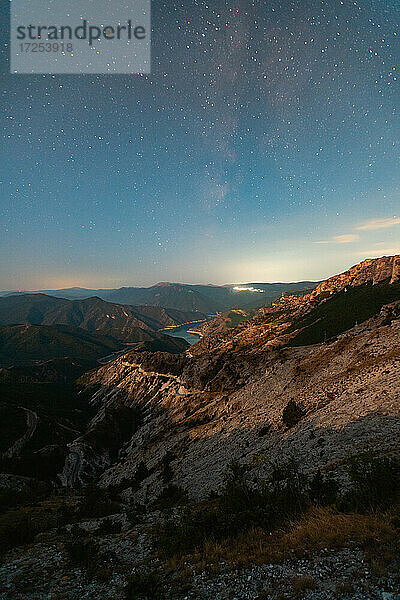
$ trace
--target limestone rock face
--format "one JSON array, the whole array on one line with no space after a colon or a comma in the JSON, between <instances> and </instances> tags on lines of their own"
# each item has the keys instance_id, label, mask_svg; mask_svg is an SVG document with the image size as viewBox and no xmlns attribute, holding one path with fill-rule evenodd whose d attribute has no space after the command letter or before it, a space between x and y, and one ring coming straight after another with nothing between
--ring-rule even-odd
<instances>
[{"instance_id":1,"label":"limestone rock face","mask_svg":"<svg viewBox=\"0 0 400 600\"><path fill-rule=\"evenodd\" d=\"M375 285L380 282L388 280L392 283L400 281L400 254L394 256L384 257L376 259L367 259L352 267L347 271L341 274L334 276L319 284L315 290L311 293L310 298L317 298L320 294L325 292L334 293L340 291L349 286L351 287L358 286L371 282Z\"/></svg>"},{"instance_id":2,"label":"limestone rock face","mask_svg":"<svg viewBox=\"0 0 400 600\"><path fill-rule=\"evenodd\" d=\"M194 356L203 353L226 351L234 352L239 351L254 352L262 348L267 349L279 347L288 343L296 334L293 325L322 305L329 299L333 299L341 292L355 295L362 286L391 286L386 291L387 300L381 298L386 294L381 294L379 299L373 299L374 291L370 292L371 296L371 307L380 304L380 307L386 302L400 298L400 292L396 295L394 288L400 291L400 254L396 256L368 259L353 267L341 274L331 277L317 286L315 290L307 294L289 295L283 294L280 300L258 310L254 317L227 331L219 331L210 335L206 335L188 351ZM365 310L360 310L360 319L357 318L357 299L354 308L355 322L365 318ZM372 307L371 312L368 316L372 316L373 311ZM317 314L316 319L321 317Z\"/></svg>"}]
</instances>

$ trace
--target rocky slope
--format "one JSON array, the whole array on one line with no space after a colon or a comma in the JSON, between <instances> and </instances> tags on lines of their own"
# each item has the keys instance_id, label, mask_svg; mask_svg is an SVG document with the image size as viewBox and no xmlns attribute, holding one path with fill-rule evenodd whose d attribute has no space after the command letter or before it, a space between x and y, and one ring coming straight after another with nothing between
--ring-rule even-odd
<instances>
[{"instance_id":1,"label":"rocky slope","mask_svg":"<svg viewBox=\"0 0 400 600\"><path fill-rule=\"evenodd\" d=\"M318 285L311 293L296 295L283 294L281 298L270 307L260 308L252 320L246 320L234 329L219 327L214 335L206 336L190 350L192 355L211 352L234 352L241 351L252 352L293 343L297 345L324 341L376 314L382 306L400 298L400 255L366 260L339 275L330 278ZM212 323L208 327L211 332Z\"/></svg>"},{"instance_id":2,"label":"rocky slope","mask_svg":"<svg viewBox=\"0 0 400 600\"><path fill-rule=\"evenodd\" d=\"M67 444L86 431L88 415L93 413L84 395L78 393L74 381L83 373L98 366L101 361L109 361L116 355L127 351L127 346L111 337L89 332L81 328L64 325L25 325L0 326L0 472L34 477L41 480L51 480L54 484L59 483L57 475L63 467L67 454ZM165 350L170 353L181 353L189 346L185 340L164 335L158 332L149 331L146 341L132 344L136 352ZM122 421L125 415L120 414Z\"/></svg>"},{"instance_id":3,"label":"rocky slope","mask_svg":"<svg viewBox=\"0 0 400 600\"><path fill-rule=\"evenodd\" d=\"M389 283L399 282L400 278L400 254L395 256L383 257L376 259L367 259L358 264L341 274L334 276L319 284L315 290L311 294L311 298L318 298L322 293L327 292L331 294L338 292L349 286L354 287L362 285L370 282L374 285L383 281L389 281Z\"/></svg>"},{"instance_id":4,"label":"rocky slope","mask_svg":"<svg viewBox=\"0 0 400 600\"><path fill-rule=\"evenodd\" d=\"M131 353L84 377L81 383L97 412L86 433L70 445L71 452L62 476L64 483L74 485L94 477L104 486L116 486L142 500L156 497L165 485L172 483L185 489L193 498L203 497L219 488L223 474L233 457L246 465L250 479L264 477L275 461L294 454L306 472L317 469L338 470L348 452L373 446L381 452L398 452L400 448L400 381L399 373L400 347L400 308L398 256L366 262L326 282L306 297L285 297L270 309L263 309L256 317L219 337L211 336L211 351L207 349L206 337L184 355L176 356L160 353ZM328 307L329 311L310 320L315 330L323 317L336 335L325 341L299 346L293 341L306 327L297 327L298 321ZM288 429L282 419L283 410L292 399L300 406L302 417L297 425ZM349 298L351 319L343 318L343 297ZM117 447L110 453L110 439L103 431L111 431ZM121 429L120 410L129 426ZM357 311L363 317L357 325ZM375 301L365 303L365 296Z\"/></svg>"},{"instance_id":5,"label":"rocky slope","mask_svg":"<svg viewBox=\"0 0 400 600\"><path fill-rule=\"evenodd\" d=\"M160 332L148 331L149 338L95 371L87 372L79 382L82 401L90 400L93 418L69 443L68 455L60 477L64 484L74 486L96 480L103 486L114 486L141 499L156 497L166 485L172 483L185 489L193 497L203 497L220 487L222 474L233 457L247 464L249 477L261 477L280 456L297 455L305 470L338 469L348 450L376 444L381 451L395 451L399 428L399 321L400 305L399 260L397 256L365 261L344 273L329 279L309 294L283 297L272 306L258 310L252 319L249 311L233 311L228 321L223 316L221 330L206 336L183 354L172 354L185 348L164 345ZM57 385L70 381L71 373L81 373L83 356L76 356L74 365L50 361L25 372L14 368L1 371L0 381L3 391L36 384L35 399L45 383ZM292 399L299 405L302 419L289 430L282 420L283 410ZM34 339L40 342L48 326L17 326L15 330L34 331ZM48 297L35 298L35 314L49 312ZM45 336L44 343L48 350L54 349L54 341ZM56 329L66 334L68 328L60 326ZM60 353L47 357L53 359L67 354ZM81 336L91 336L78 327ZM32 338L25 333L21 343ZM233 327L233 320L244 321Z\"/></svg>"},{"instance_id":6,"label":"rocky slope","mask_svg":"<svg viewBox=\"0 0 400 600\"><path fill-rule=\"evenodd\" d=\"M400 426L400 295L396 257L364 263L321 285L314 295L286 297L232 328L234 321L251 315L236 312L217 320L217 330L183 354L160 352L148 342L81 377L76 386L69 380L74 370L64 360L0 371L0 471L0 549L0 596L8 600L48 598L145 598L269 600L298 599L395 600L399 587L399 552ZM339 486L331 500L314 494L331 473ZM379 456L351 463L348 456L370 449ZM301 474L285 475L285 464L293 457ZM56 489L59 481L76 489ZM225 478L229 464L233 479ZM79 485L95 481L96 487ZM351 476L349 464L357 467Z\"/></svg>"}]
</instances>

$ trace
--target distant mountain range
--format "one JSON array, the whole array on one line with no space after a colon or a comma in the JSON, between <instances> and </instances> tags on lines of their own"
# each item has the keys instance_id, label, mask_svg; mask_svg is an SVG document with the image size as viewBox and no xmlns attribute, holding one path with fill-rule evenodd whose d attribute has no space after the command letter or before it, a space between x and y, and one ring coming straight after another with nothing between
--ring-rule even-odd
<instances>
[{"instance_id":1,"label":"distant mountain range","mask_svg":"<svg viewBox=\"0 0 400 600\"><path fill-rule=\"evenodd\" d=\"M148 306L138 307L109 303L95 297L82 300L70 300L53 297L43 294L28 294L26 295L14 295L0 298L0 366L6 366L27 363L40 360L53 360L67 357L74 361L79 361L83 368L81 372L96 365L97 359L123 349L125 343L135 344L136 351L144 350L161 351L178 353L187 349L188 345L186 341L166 335L158 330L170 326L174 326L204 318L202 314Z\"/></svg>"},{"instance_id":2,"label":"distant mountain range","mask_svg":"<svg viewBox=\"0 0 400 600\"><path fill-rule=\"evenodd\" d=\"M35 325L67 325L71 327L78 327L94 333L110 336L117 340L129 342L151 341L155 339L154 333L161 329L205 318L203 314L164 308L156 306L134 306L110 303L96 297L79 300L68 300L41 294L29 294L25 295L14 295L0 298L0 325L10 325L27 323Z\"/></svg>"},{"instance_id":3,"label":"distant mountain range","mask_svg":"<svg viewBox=\"0 0 400 600\"><path fill-rule=\"evenodd\" d=\"M238 308L253 308L265 305L280 297L283 292L290 293L299 293L314 289L318 283L306 281L294 283L249 283L238 286L233 284L224 286L208 285L193 285L176 283L162 282L150 287L123 287L119 289L95 289L75 288L56 290L48 290L37 292L19 292L18 295L43 294L70 300L86 299L94 296L103 300L118 304L156 306L184 311L197 312L212 314ZM0 296L9 296L12 292L1 292Z\"/></svg>"}]
</instances>

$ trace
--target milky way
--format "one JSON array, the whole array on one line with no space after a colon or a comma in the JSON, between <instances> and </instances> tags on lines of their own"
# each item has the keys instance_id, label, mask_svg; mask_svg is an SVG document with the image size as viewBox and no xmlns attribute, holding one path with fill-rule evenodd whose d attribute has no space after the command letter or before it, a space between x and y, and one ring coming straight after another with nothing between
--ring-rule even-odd
<instances>
[{"instance_id":1,"label":"milky way","mask_svg":"<svg viewBox=\"0 0 400 600\"><path fill-rule=\"evenodd\" d=\"M1 184L1 289L149 284L159 280L218 283L319 278L343 269L365 257L400 252L399 69L400 8L397 1L279 1L152 3L152 74L139 76L47 75L10 75L8 60L8 5L1 10L2 129Z\"/></svg>"}]
</instances>

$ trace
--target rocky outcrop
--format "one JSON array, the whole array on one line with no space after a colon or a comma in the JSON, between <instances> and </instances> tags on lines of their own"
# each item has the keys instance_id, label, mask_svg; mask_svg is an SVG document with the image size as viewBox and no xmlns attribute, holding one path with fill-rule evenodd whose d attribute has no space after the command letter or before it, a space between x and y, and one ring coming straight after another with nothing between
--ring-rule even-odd
<instances>
[{"instance_id":1,"label":"rocky outcrop","mask_svg":"<svg viewBox=\"0 0 400 600\"><path fill-rule=\"evenodd\" d=\"M370 317L385 304L400 298L400 255L375 259L368 259L339 275L330 278L318 285L316 289L307 294L293 295L283 294L281 298L270 306L260 308L252 319L243 322L235 328L229 329L218 327L212 328L212 323L207 326L210 334L205 336L189 350L192 356L204 353L223 351L235 352L240 351L250 352L280 347L288 344L305 325L309 326L312 319L316 322L326 313L330 313L329 320L337 312L337 326L330 328L331 334L335 335ZM348 318L341 328L340 323L342 314L347 311L351 313L353 318ZM340 294L347 294L347 299L340 298ZM304 319L310 315L308 322ZM369 310L364 306L369 304Z\"/></svg>"},{"instance_id":2,"label":"rocky outcrop","mask_svg":"<svg viewBox=\"0 0 400 600\"><path fill-rule=\"evenodd\" d=\"M334 276L319 284L316 288L310 295L311 299L317 298L322 294L327 292L330 294L336 293L348 287L356 287L370 282L374 285L383 281L387 281L391 284L400 281L400 254L393 256L383 257L376 259L367 259L352 267L347 271L341 274Z\"/></svg>"}]
</instances>

